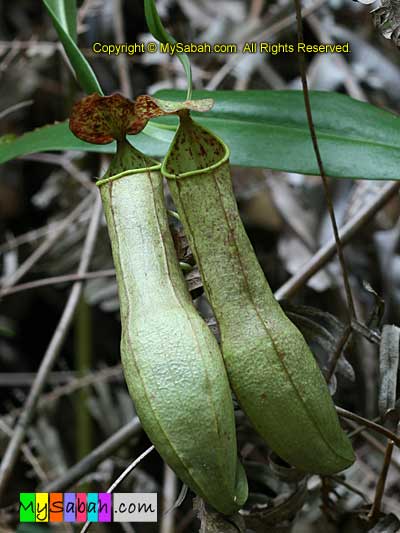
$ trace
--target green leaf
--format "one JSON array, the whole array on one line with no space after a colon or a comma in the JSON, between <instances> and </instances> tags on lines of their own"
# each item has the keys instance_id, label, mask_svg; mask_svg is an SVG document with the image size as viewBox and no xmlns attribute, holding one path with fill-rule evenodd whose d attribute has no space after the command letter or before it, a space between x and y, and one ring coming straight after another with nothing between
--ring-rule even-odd
<instances>
[{"instance_id":1,"label":"green leaf","mask_svg":"<svg viewBox=\"0 0 400 533\"><path fill-rule=\"evenodd\" d=\"M32 153L48 151L56 151L73 150L89 152L108 153L114 153L116 150L116 144L99 145L91 144L82 141L73 135L69 128L68 121L64 122L45 126L24 134L16 139L0 145L0 164L18 157ZM173 132L149 124L140 134L129 137L136 148L147 153L148 155L159 156L165 153L173 136Z\"/></svg>"},{"instance_id":2,"label":"green leaf","mask_svg":"<svg viewBox=\"0 0 400 533\"><path fill-rule=\"evenodd\" d=\"M301 91L217 91L213 92L195 91L195 98L213 97L216 103L211 111L193 115L202 125L209 128L223 139L231 148L231 160L233 164L251 167L261 167L308 174L319 174L308 128ZM322 92L311 92L311 104L322 156L327 174L333 177L344 178L385 179L395 180L400 179L400 122L397 116L389 112L336 93ZM101 152L115 152L115 145L98 146L84 143L73 136L69 131L67 122L39 129L0 145L0 163L28 153L53 150L79 150ZM135 147L152 156L164 157L172 138L177 121L173 116L152 120L141 134L129 137ZM158 98L177 100L186 99L183 91L162 91L157 94Z\"/></svg>"},{"instance_id":3,"label":"green leaf","mask_svg":"<svg viewBox=\"0 0 400 533\"><path fill-rule=\"evenodd\" d=\"M175 44L176 42L175 38L166 31L158 14L154 0L144 0L145 16L149 30L158 41L164 43ZM176 53L184 69L186 75L188 88L185 99L190 100L192 95L192 77L191 66L189 58L186 53Z\"/></svg>"},{"instance_id":4,"label":"green leaf","mask_svg":"<svg viewBox=\"0 0 400 533\"><path fill-rule=\"evenodd\" d=\"M74 42L77 43L77 11L76 0L49 0L48 2L54 11L60 23L64 29L69 35Z\"/></svg>"},{"instance_id":5,"label":"green leaf","mask_svg":"<svg viewBox=\"0 0 400 533\"><path fill-rule=\"evenodd\" d=\"M196 115L198 122L220 136L230 146L232 163L243 166L258 167L308 174L319 174L305 113L302 91L195 91L193 98L213 97L216 103L212 111ZM315 91L310 94L313 116L323 161L327 175L339 178L381 179L400 180L400 121L397 115L337 93ZM159 91L155 97L168 100L183 100L185 95L183 91ZM156 120L164 124L172 122L168 117Z\"/></svg>"},{"instance_id":6,"label":"green leaf","mask_svg":"<svg viewBox=\"0 0 400 533\"><path fill-rule=\"evenodd\" d=\"M77 79L84 91L89 94L94 93L103 94L103 93L95 74L88 62L79 49L76 43L77 39L76 30L76 4L75 0L42 0L48 12L52 19L54 26L63 45L67 55L75 72Z\"/></svg>"}]
</instances>

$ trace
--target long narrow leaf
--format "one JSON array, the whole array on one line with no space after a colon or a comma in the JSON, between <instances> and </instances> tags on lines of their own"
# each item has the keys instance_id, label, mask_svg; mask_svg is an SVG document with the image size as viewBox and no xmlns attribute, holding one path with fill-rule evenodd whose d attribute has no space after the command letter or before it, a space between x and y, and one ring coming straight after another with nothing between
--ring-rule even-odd
<instances>
[{"instance_id":1,"label":"long narrow leaf","mask_svg":"<svg viewBox=\"0 0 400 533\"><path fill-rule=\"evenodd\" d=\"M194 98L213 97L216 103L212 110L197 116L197 120L220 136L231 148L231 161L242 166L261 167L307 174L318 174L304 107L302 91L194 91ZM313 116L325 169L329 176L341 178L400 180L400 118L394 114L374 106L337 93L316 91L310 93ZM168 100L185 100L184 91L165 90L157 93L156 97ZM164 117L157 122L173 123Z\"/></svg>"},{"instance_id":2,"label":"long narrow leaf","mask_svg":"<svg viewBox=\"0 0 400 533\"><path fill-rule=\"evenodd\" d=\"M24 134L11 141L0 142L0 164L21 156L33 153L48 151L59 151L72 150L88 152L107 153L114 153L116 148L115 143L104 145L89 144L76 138L71 132L67 121L64 122L45 126ZM153 126L149 124L145 131L135 136L131 136L134 145L139 149L146 152L148 155L159 156L168 150L169 143L172 139L173 133Z\"/></svg>"},{"instance_id":3,"label":"long narrow leaf","mask_svg":"<svg viewBox=\"0 0 400 533\"><path fill-rule=\"evenodd\" d=\"M315 161L302 99L302 93L297 91L217 91L207 93L195 91L195 97L212 96L216 102L214 109L197 117L200 123L216 132L230 146L232 164L252 167L261 167L316 175L318 171ZM340 94L325 92L313 92L310 97L320 146L327 173L332 177L399 180L400 176L400 121L396 115ZM33 152L53 150L78 150L111 152L115 149L111 144L101 147L81 142L69 132L67 122L33 131L16 139L6 139L0 146L0 163ZM142 134L132 137L132 143L149 155L164 156L174 132L176 121L158 121L150 122ZM156 95L165 98L185 99L184 93L167 91Z\"/></svg>"},{"instance_id":4,"label":"long narrow leaf","mask_svg":"<svg viewBox=\"0 0 400 533\"><path fill-rule=\"evenodd\" d=\"M157 11L156 5L154 0L144 0L145 15L147 24L149 29L152 34L159 42L164 43L175 44L176 42L175 38L167 32L162 23ZM178 53L177 55L182 64L186 75L188 88L186 96L187 100L191 98L192 90L192 75L189 57L184 53Z\"/></svg>"},{"instance_id":5,"label":"long narrow leaf","mask_svg":"<svg viewBox=\"0 0 400 533\"><path fill-rule=\"evenodd\" d=\"M103 93L95 74L88 62L79 49L76 43L76 29L73 28L74 9L69 4L75 4L74 0L42 0L48 12L52 19L54 26L63 45L67 55L75 72L78 82L86 93L90 94L96 92L103 95Z\"/></svg>"},{"instance_id":6,"label":"long narrow leaf","mask_svg":"<svg viewBox=\"0 0 400 533\"><path fill-rule=\"evenodd\" d=\"M50 5L57 17L62 27L75 43L77 43L77 9L76 0L48 0L49 5Z\"/></svg>"}]
</instances>

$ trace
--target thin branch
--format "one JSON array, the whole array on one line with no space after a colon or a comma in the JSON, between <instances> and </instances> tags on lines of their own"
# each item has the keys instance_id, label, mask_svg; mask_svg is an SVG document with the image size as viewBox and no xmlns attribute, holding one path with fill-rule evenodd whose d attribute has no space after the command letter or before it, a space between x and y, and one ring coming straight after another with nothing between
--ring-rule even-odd
<instances>
[{"instance_id":1,"label":"thin branch","mask_svg":"<svg viewBox=\"0 0 400 533\"><path fill-rule=\"evenodd\" d=\"M336 243L333 237L312 257L300 268L300 270L275 292L275 297L279 300L290 298L311 278L320 270L334 257L336 250ZM399 191L400 185L398 181L387 183L377 195L375 199L364 207L360 212L349 220L340 230L340 238L342 245L347 244L358 231L369 222L382 207Z\"/></svg>"},{"instance_id":2,"label":"thin branch","mask_svg":"<svg viewBox=\"0 0 400 533\"><path fill-rule=\"evenodd\" d=\"M1 54L8 50L13 49L19 51L23 51L32 47L33 46L40 51L47 52L51 52L58 48L58 43L51 41L38 41L34 39L24 41L18 40L6 41L4 40L0 41L0 54Z\"/></svg>"},{"instance_id":3,"label":"thin branch","mask_svg":"<svg viewBox=\"0 0 400 533\"><path fill-rule=\"evenodd\" d=\"M28 282L5 289L1 293L1 297L6 297L21 292L38 288L71 282L81 281L109 277L115 277L115 269L107 269L103 270L95 271L82 274L70 274L50 277Z\"/></svg>"},{"instance_id":4,"label":"thin branch","mask_svg":"<svg viewBox=\"0 0 400 533\"><path fill-rule=\"evenodd\" d=\"M364 426L360 426L351 420L346 419L345 421L354 431L348 434L348 438L353 438L357 435L360 434L361 437L376 450L383 454L387 453L386 452L386 446L372 435L369 434ZM400 461L397 460L396 457L392 457L392 464L400 473Z\"/></svg>"},{"instance_id":5,"label":"thin branch","mask_svg":"<svg viewBox=\"0 0 400 533\"><path fill-rule=\"evenodd\" d=\"M341 485L348 489L350 491L356 494L362 498L367 505L371 504L370 503L370 502L363 492L356 487L342 479L339 475L331 475L326 477L332 480L336 483Z\"/></svg>"},{"instance_id":6,"label":"thin branch","mask_svg":"<svg viewBox=\"0 0 400 533\"><path fill-rule=\"evenodd\" d=\"M371 343L379 346L381 341L381 335L377 332L371 329L367 326L363 324L356 320L352 320L351 327L353 332L357 333L367 340Z\"/></svg>"},{"instance_id":7,"label":"thin branch","mask_svg":"<svg viewBox=\"0 0 400 533\"><path fill-rule=\"evenodd\" d=\"M30 386L36 377L36 372L0 372L0 387L8 388L17 387L23 387ZM60 385L64 385L73 381L81 374L73 371L54 371L49 374L47 383L55 386Z\"/></svg>"},{"instance_id":8,"label":"thin branch","mask_svg":"<svg viewBox=\"0 0 400 533\"><path fill-rule=\"evenodd\" d=\"M113 493L115 490L125 479L136 467L143 459L155 449L154 445L152 445L146 450L134 461L128 466L125 470L110 487L107 491L107 493Z\"/></svg>"},{"instance_id":9,"label":"thin branch","mask_svg":"<svg viewBox=\"0 0 400 533\"><path fill-rule=\"evenodd\" d=\"M327 383L330 383L341 355L351 338L352 330L351 326L347 326L339 341L334 354L333 355L331 363L326 379Z\"/></svg>"},{"instance_id":10,"label":"thin branch","mask_svg":"<svg viewBox=\"0 0 400 533\"><path fill-rule=\"evenodd\" d=\"M85 211L93 200L93 195L88 195L63 221L48 237L19 267L16 271L7 278L3 280L0 292L0 300L4 290L14 285L43 257L66 230L70 227L72 222L84 211Z\"/></svg>"},{"instance_id":11,"label":"thin branch","mask_svg":"<svg viewBox=\"0 0 400 533\"><path fill-rule=\"evenodd\" d=\"M347 424L354 429L348 434L348 438L352 439L358 435L365 432L367 428L365 426L356 424L356 423L348 419L346 419L346 424ZM378 423L382 421L382 418L379 416L372 419L373 422ZM364 439L368 435L368 433L363 435ZM385 451L385 447L383 447L383 452Z\"/></svg>"},{"instance_id":12,"label":"thin branch","mask_svg":"<svg viewBox=\"0 0 400 533\"><path fill-rule=\"evenodd\" d=\"M13 105L7 108L0 112L0 120L4 119L5 117L14 112L31 105L34 103L34 100L26 100Z\"/></svg>"},{"instance_id":13,"label":"thin branch","mask_svg":"<svg viewBox=\"0 0 400 533\"><path fill-rule=\"evenodd\" d=\"M387 444L384 460L383 466L377 483L374 501L369 514L368 515L368 519L372 522L379 518L381 512L381 508L387 476L388 472L391 462L394 444L393 440L389 440Z\"/></svg>"},{"instance_id":14,"label":"thin branch","mask_svg":"<svg viewBox=\"0 0 400 533\"><path fill-rule=\"evenodd\" d=\"M50 392L41 396L36 407L38 411L48 406L50 402L54 402L64 396L70 395L83 388L98 383L105 382L109 380L118 378L122 380L122 367L120 363L118 365L100 370L95 373L79 378L77 378L62 386L56 388ZM23 407L12 409L12 410L2 417L0 417L0 421L17 416L23 411Z\"/></svg>"},{"instance_id":15,"label":"thin branch","mask_svg":"<svg viewBox=\"0 0 400 533\"><path fill-rule=\"evenodd\" d=\"M139 456L136 460L132 462L110 487L107 491L107 493L112 493L122 482L134 469L144 458L154 450L154 446L152 445ZM91 522L86 522L80 533L84 533L91 527Z\"/></svg>"},{"instance_id":16,"label":"thin branch","mask_svg":"<svg viewBox=\"0 0 400 533\"><path fill-rule=\"evenodd\" d=\"M49 483L40 489L43 492L62 492L76 484L80 480L89 473L94 471L99 464L112 455L133 437L139 433L141 426L138 418L134 418L96 448L72 467L59 478Z\"/></svg>"},{"instance_id":17,"label":"thin branch","mask_svg":"<svg viewBox=\"0 0 400 533\"><path fill-rule=\"evenodd\" d=\"M355 421L363 425L368 429L370 429L383 435L394 442L394 444L400 449L400 437L394 433L383 426L342 408L336 406L336 410L339 416L345 418Z\"/></svg>"},{"instance_id":18,"label":"thin branch","mask_svg":"<svg viewBox=\"0 0 400 533\"><path fill-rule=\"evenodd\" d=\"M0 467L0 496L4 491L18 457L21 445L25 437L28 426L32 419L39 399L46 382L47 377L53 366L65 339L73 318L75 310L80 298L83 286L82 282L76 282L72 288L62 315L41 363L34 383L24 404L24 408L16 425L13 436L9 442L3 457ZM87 235L83 247L78 272L80 275L86 272L90 263L95 244L102 211L101 202L100 197L97 197L89 225Z\"/></svg>"},{"instance_id":19,"label":"thin branch","mask_svg":"<svg viewBox=\"0 0 400 533\"><path fill-rule=\"evenodd\" d=\"M25 444L21 445L21 450L26 459L31 465L38 479L39 479L43 482L48 482L48 477L46 473L43 469L38 460L34 455L31 450L29 446ZM0 419L0 431L1 431L10 438L13 436L13 431L4 420Z\"/></svg>"},{"instance_id":20,"label":"thin branch","mask_svg":"<svg viewBox=\"0 0 400 533\"><path fill-rule=\"evenodd\" d=\"M349 310L349 323L352 319L356 319L356 313L345 260L339 234L329 183L325 171L320 152L312 114L306 73L305 60L305 56L302 50L299 54L299 61L304 100L308 123L313 146L319 170L320 175L322 179L325 193L325 197L332 226L339 260L341 266L342 274ZM299 43L304 43L301 5L300 0L294 0L296 12L297 26L297 38Z\"/></svg>"},{"instance_id":21,"label":"thin branch","mask_svg":"<svg viewBox=\"0 0 400 533\"><path fill-rule=\"evenodd\" d=\"M4 253L25 244L30 243L39 239L45 236L53 231L54 229L62 224L62 221L56 221L42 227L32 230L20 235L16 236L7 237L6 241L0 244L0 253Z\"/></svg>"},{"instance_id":22,"label":"thin branch","mask_svg":"<svg viewBox=\"0 0 400 533\"><path fill-rule=\"evenodd\" d=\"M38 288L71 282L81 281L101 278L116 277L115 269L107 269L103 270L95 271L82 274L69 274L50 277L32 281L17 285L11 287L3 290L1 293L2 298L18 293ZM179 262L183 272L189 272L193 270L193 266L183 262Z\"/></svg>"}]
</instances>

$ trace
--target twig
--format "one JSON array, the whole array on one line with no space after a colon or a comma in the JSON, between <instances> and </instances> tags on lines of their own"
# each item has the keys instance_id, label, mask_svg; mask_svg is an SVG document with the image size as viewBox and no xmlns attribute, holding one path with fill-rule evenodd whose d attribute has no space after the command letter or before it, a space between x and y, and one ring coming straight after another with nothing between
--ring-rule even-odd
<instances>
[{"instance_id":1,"label":"twig","mask_svg":"<svg viewBox=\"0 0 400 533\"><path fill-rule=\"evenodd\" d=\"M23 387L30 386L36 377L36 372L0 372L0 387L8 388L15 387ZM64 385L65 383L69 383L75 379L79 374L73 371L53 371L48 376L47 384L55 385Z\"/></svg>"},{"instance_id":2,"label":"twig","mask_svg":"<svg viewBox=\"0 0 400 533\"><path fill-rule=\"evenodd\" d=\"M367 326L363 324L356 320L352 320L351 327L354 332L360 335L371 343L379 346L381 341L381 336L378 332L371 329Z\"/></svg>"},{"instance_id":3,"label":"twig","mask_svg":"<svg viewBox=\"0 0 400 533\"><path fill-rule=\"evenodd\" d=\"M383 435L394 442L394 444L400 449L400 437L394 433L383 426L376 423L358 415L342 408L336 406L336 410L339 416L345 418L355 421L363 425L368 429L370 429Z\"/></svg>"},{"instance_id":4,"label":"twig","mask_svg":"<svg viewBox=\"0 0 400 533\"><path fill-rule=\"evenodd\" d=\"M392 440L389 440L387 444L386 450L384 458L384 463L376 486L376 490L373 504L369 513L368 516L369 521L373 522L379 517L381 510L381 506L388 472L391 462L392 455L394 443Z\"/></svg>"},{"instance_id":5,"label":"twig","mask_svg":"<svg viewBox=\"0 0 400 533\"><path fill-rule=\"evenodd\" d=\"M27 428L32 418L40 396L47 379L47 377L52 368L67 334L70 325L74 315L76 307L79 301L83 286L82 282L76 282L72 288L62 315L41 363L34 383L25 402L24 408L16 425L13 436L9 442L3 457L0 467L0 497L4 490L17 460L19 453L20 447L25 437ZM87 271L95 245L99 225L102 211L100 197L97 197L93 210L78 269L78 274L82 274Z\"/></svg>"},{"instance_id":6,"label":"twig","mask_svg":"<svg viewBox=\"0 0 400 533\"><path fill-rule=\"evenodd\" d=\"M117 479L110 487L107 491L107 493L112 493L125 479L143 459L155 449L154 445L152 445L140 455L137 459L133 461Z\"/></svg>"},{"instance_id":7,"label":"twig","mask_svg":"<svg viewBox=\"0 0 400 533\"><path fill-rule=\"evenodd\" d=\"M88 206L93 200L93 195L88 195L63 221L60 225L56 227L53 233L49 235L47 239L23 262L16 271L2 282L2 287L0 291L0 300L3 295L3 291L17 283L35 264L42 257L47 253L56 241L71 225L71 224Z\"/></svg>"},{"instance_id":8,"label":"twig","mask_svg":"<svg viewBox=\"0 0 400 533\"><path fill-rule=\"evenodd\" d=\"M107 493L112 493L143 459L154 450L154 446L152 445L139 456L136 460L132 462L110 487L107 491ZM86 522L80 533L84 533L90 528L91 522Z\"/></svg>"},{"instance_id":9,"label":"twig","mask_svg":"<svg viewBox=\"0 0 400 533\"><path fill-rule=\"evenodd\" d=\"M28 282L5 289L0 293L3 298L19 292L30 290L42 287L49 286L71 282L81 281L106 277L115 277L115 269L107 269L103 270L95 271L82 274L70 274L50 277Z\"/></svg>"},{"instance_id":10,"label":"twig","mask_svg":"<svg viewBox=\"0 0 400 533\"><path fill-rule=\"evenodd\" d=\"M98 383L116 378L122 379L122 368L121 363L113 367L108 367L97 372L83 377L75 379L62 386L60 386L48 393L41 396L37 405L37 410L43 409L49 405L49 403L54 402L64 396L70 395L84 387L89 386L93 384ZM1 418L0 421L14 417L21 413L23 409L23 407L13 409Z\"/></svg>"},{"instance_id":11,"label":"twig","mask_svg":"<svg viewBox=\"0 0 400 533\"><path fill-rule=\"evenodd\" d=\"M0 296L3 298L17 293L47 286L51 286L71 282L81 281L101 278L116 277L115 269L106 269L85 273L80 275L78 274L69 274L40 279L13 286L2 291ZM189 272L193 270L193 267L183 262L179 262L183 272Z\"/></svg>"},{"instance_id":12,"label":"twig","mask_svg":"<svg viewBox=\"0 0 400 533\"><path fill-rule=\"evenodd\" d=\"M18 51L26 50L30 48L34 45L37 49L44 52L53 51L58 48L58 43L51 41L39 41L33 39L25 41L16 40L10 41L0 41L0 54L7 50L14 49Z\"/></svg>"},{"instance_id":13,"label":"twig","mask_svg":"<svg viewBox=\"0 0 400 533\"><path fill-rule=\"evenodd\" d=\"M386 454L386 446L381 442L373 436L366 432L365 433L366 428L364 426L360 426L351 420L346 419L345 423L355 430L348 434L348 438L353 438L357 435L360 434L365 441L382 454ZM392 464L400 473L400 462L394 457L392 457Z\"/></svg>"},{"instance_id":14,"label":"twig","mask_svg":"<svg viewBox=\"0 0 400 533\"><path fill-rule=\"evenodd\" d=\"M349 309L349 323L352 319L356 319L356 313L345 260L341 243L333 205L329 183L325 171L320 152L312 114L306 74L305 59L305 54L301 51L299 54L299 61L304 100L308 124L315 154L321 178L322 178L327 206L333 230L336 245L337 253L341 267L343 280ZM297 26L297 36L299 44L304 42L301 5L300 0L294 0L296 12Z\"/></svg>"},{"instance_id":15,"label":"twig","mask_svg":"<svg viewBox=\"0 0 400 533\"><path fill-rule=\"evenodd\" d=\"M351 439L364 432L367 428L363 425L359 425L350 420L347 419L346 422L349 426L353 428L353 429L354 430L349 433L348 432L348 437ZM376 423L377 423L381 422L382 418L379 416L371 420ZM367 435L363 435L364 439L368 434L365 434ZM385 449L385 447L383 447L383 452Z\"/></svg>"},{"instance_id":16,"label":"twig","mask_svg":"<svg viewBox=\"0 0 400 533\"><path fill-rule=\"evenodd\" d=\"M300 269L300 270L275 292L275 297L279 300L290 298L331 259L334 257L336 250L335 238L332 238L312 257ZM340 234L340 238L342 245L347 244L356 233L371 220L380 209L399 191L400 183L396 181L387 183L377 195L375 199L371 202L356 215L349 220L341 229Z\"/></svg>"},{"instance_id":17,"label":"twig","mask_svg":"<svg viewBox=\"0 0 400 533\"><path fill-rule=\"evenodd\" d=\"M336 369L337 364L344 349L351 337L352 332L352 328L348 325L340 339L332 358L331 364L326 378L327 383L329 384Z\"/></svg>"},{"instance_id":18,"label":"twig","mask_svg":"<svg viewBox=\"0 0 400 533\"><path fill-rule=\"evenodd\" d=\"M363 492L344 480L338 475L330 475L332 476L328 476L328 478L341 485L348 489L350 491L356 494L362 498L365 502L367 505L371 503L370 502Z\"/></svg>"},{"instance_id":19,"label":"twig","mask_svg":"<svg viewBox=\"0 0 400 533\"><path fill-rule=\"evenodd\" d=\"M62 492L74 485L87 474L93 471L99 464L112 455L140 431L141 426L138 418L135 418L125 425L86 456L73 466L59 478L49 483L40 490L43 492Z\"/></svg>"},{"instance_id":20,"label":"twig","mask_svg":"<svg viewBox=\"0 0 400 533\"><path fill-rule=\"evenodd\" d=\"M25 244L30 243L37 240L51 232L57 227L62 224L62 221L55 221L57 222L52 222L47 225L27 232L16 237L7 237L6 241L0 244L0 253L4 253Z\"/></svg>"},{"instance_id":21,"label":"twig","mask_svg":"<svg viewBox=\"0 0 400 533\"><path fill-rule=\"evenodd\" d=\"M21 450L26 459L31 465L38 478L43 482L47 482L48 478L46 473L41 466L39 462L32 452L29 446L25 444L21 445ZM12 437L13 431L4 420L0 419L0 431L1 431L10 438Z\"/></svg>"},{"instance_id":22,"label":"twig","mask_svg":"<svg viewBox=\"0 0 400 533\"><path fill-rule=\"evenodd\" d=\"M26 100L13 105L7 108L0 112L0 120L4 119L6 116L25 107L32 105L34 101L32 100Z\"/></svg>"}]
</instances>

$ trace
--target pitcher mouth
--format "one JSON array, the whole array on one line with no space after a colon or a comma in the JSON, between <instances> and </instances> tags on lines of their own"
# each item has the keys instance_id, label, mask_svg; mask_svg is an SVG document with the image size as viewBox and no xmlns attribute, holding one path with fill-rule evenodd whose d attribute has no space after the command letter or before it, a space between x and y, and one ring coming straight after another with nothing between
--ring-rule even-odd
<instances>
[{"instance_id":1,"label":"pitcher mouth","mask_svg":"<svg viewBox=\"0 0 400 533\"><path fill-rule=\"evenodd\" d=\"M179 112L180 121L179 126L172 143L162 164L161 171L164 176L169 179L179 179L209 172L219 167L229 161L230 152L228 146L218 137L213 133L193 120L190 116L188 112Z\"/></svg>"},{"instance_id":2,"label":"pitcher mouth","mask_svg":"<svg viewBox=\"0 0 400 533\"><path fill-rule=\"evenodd\" d=\"M115 175L106 178L102 178L96 182L96 186L100 187L110 182L129 176L150 171L161 171L161 163L158 164L153 166L127 170Z\"/></svg>"},{"instance_id":3,"label":"pitcher mouth","mask_svg":"<svg viewBox=\"0 0 400 533\"><path fill-rule=\"evenodd\" d=\"M150 120L158 117L175 115L179 116L179 125L169 149L162 163L161 171L166 178L173 179L182 178L211 171L217 168L229 160L229 148L222 140L209 130L199 124L191 118L191 112L201 113L209 111L214 105L214 100L210 98L181 101L171 101L158 99L148 95L142 95L135 98L135 113L139 120Z\"/></svg>"},{"instance_id":4,"label":"pitcher mouth","mask_svg":"<svg viewBox=\"0 0 400 533\"><path fill-rule=\"evenodd\" d=\"M131 145L126 139L122 141L117 141L117 151L114 155L109 168L103 177L99 179L95 184L99 187L105 184L122 178L131 175L151 171L161 171L161 163L154 159L144 155Z\"/></svg>"}]
</instances>

